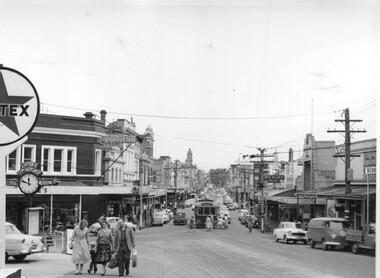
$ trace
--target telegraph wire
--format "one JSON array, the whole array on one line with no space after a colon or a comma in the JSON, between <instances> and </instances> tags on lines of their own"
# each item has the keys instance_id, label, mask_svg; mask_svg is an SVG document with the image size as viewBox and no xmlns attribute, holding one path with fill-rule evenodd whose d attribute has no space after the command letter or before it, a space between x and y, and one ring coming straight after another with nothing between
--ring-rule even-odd
<instances>
[{"instance_id":1,"label":"telegraph wire","mask_svg":"<svg viewBox=\"0 0 380 278\"><path fill-rule=\"evenodd\" d=\"M310 114L305 114L283 115L269 116L247 117L190 117L174 116L154 115L144 114L126 113L107 111L108 114L120 115L125 116L143 117L150 118L175 119L182 120L256 120L275 119L288 118L303 117L310 116ZM88 112L89 111L97 113L99 111L92 109L87 109L75 107L66 106L44 103L40 104L56 107L69 109L76 110L84 111ZM332 111L327 112L323 112L315 113L315 115L324 115L332 113Z\"/></svg>"}]
</instances>

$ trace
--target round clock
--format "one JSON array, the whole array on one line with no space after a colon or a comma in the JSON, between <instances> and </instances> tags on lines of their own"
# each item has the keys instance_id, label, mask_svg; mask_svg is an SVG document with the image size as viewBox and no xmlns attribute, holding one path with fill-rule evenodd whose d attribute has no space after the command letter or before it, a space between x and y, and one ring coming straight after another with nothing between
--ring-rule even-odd
<instances>
[{"instance_id":1,"label":"round clock","mask_svg":"<svg viewBox=\"0 0 380 278\"><path fill-rule=\"evenodd\" d=\"M40 186L38 177L33 173L24 173L19 179L19 187L20 191L27 195L33 195L39 191L40 190Z\"/></svg>"}]
</instances>

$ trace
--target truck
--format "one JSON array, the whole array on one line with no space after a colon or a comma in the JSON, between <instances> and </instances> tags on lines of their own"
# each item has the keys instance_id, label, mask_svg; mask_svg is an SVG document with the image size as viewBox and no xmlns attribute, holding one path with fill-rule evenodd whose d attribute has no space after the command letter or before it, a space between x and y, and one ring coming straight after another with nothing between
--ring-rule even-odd
<instances>
[{"instance_id":1,"label":"truck","mask_svg":"<svg viewBox=\"0 0 380 278\"><path fill-rule=\"evenodd\" d=\"M177 212L174 216L173 221L174 225L181 224L182 224L186 225L187 223L186 213L182 212Z\"/></svg>"},{"instance_id":2,"label":"truck","mask_svg":"<svg viewBox=\"0 0 380 278\"><path fill-rule=\"evenodd\" d=\"M348 229L346 231L346 240L347 246L351 247L351 249L354 254L358 254L361 249L365 249L369 251L375 251L376 231L376 224L374 223L370 223L364 230L360 230Z\"/></svg>"}]
</instances>

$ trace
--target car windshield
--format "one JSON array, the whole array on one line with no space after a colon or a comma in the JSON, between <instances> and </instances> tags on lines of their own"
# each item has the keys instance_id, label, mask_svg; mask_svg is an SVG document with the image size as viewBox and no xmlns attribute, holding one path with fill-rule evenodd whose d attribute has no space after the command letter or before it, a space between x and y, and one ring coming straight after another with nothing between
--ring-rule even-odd
<instances>
[{"instance_id":1,"label":"car windshield","mask_svg":"<svg viewBox=\"0 0 380 278\"><path fill-rule=\"evenodd\" d=\"M22 234L17 228L16 226L12 225L6 225L6 234Z\"/></svg>"}]
</instances>

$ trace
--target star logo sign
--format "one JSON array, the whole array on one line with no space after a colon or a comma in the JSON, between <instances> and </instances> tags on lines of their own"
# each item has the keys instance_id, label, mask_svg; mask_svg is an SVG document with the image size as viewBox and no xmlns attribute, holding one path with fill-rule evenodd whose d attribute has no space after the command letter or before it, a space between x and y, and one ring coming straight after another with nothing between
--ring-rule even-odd
<instances>
[{"instance_id":1,"label":"star logo sign","mask_svg":"<svg viewBox=\"0 0 380 278\"><path fill-rule=\"evenodd\" d=\"M28 111L29 107L26 103L34 97L27 96L10 96L8 93L7 87L4 80L3 74L0 71L0 122L18 136L19 136L19 132L18 127L16 123L16 117L29 117Z\"/></svg>"}]
</instances>

